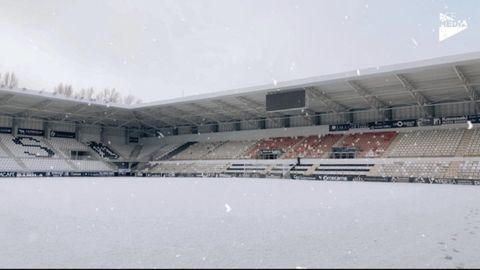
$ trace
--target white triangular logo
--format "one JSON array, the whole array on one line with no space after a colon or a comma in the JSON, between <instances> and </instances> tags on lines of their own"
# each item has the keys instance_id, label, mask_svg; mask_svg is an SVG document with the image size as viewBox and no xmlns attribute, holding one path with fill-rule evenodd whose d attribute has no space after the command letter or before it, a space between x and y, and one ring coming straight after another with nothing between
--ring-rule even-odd
<instances>
[{"instance_id":1,"label":"white triangular logo","mask_svg":"<svg viewBox=\"0 0 480 270\"><path fill-rule=\"evenodd\" d=\"M455 14L453 13L443 14L445 13L440 13L439 20L440 18L439 36L439 40L440 42L449 38L467 29L468 25L466 20L456 20L455 18Z\"/></svg>"}]
</instances>

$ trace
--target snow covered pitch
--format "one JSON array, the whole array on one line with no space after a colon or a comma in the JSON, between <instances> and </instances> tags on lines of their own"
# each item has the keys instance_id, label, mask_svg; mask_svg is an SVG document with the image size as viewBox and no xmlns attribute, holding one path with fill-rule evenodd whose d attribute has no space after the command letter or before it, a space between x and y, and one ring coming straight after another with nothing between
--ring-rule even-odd
<instances>
[{"instance_id":1,"label":"snow covered pitch","mask_svg":"<svg viewBox=\"0 0 480 270\"><path fill-rule=\"evenodd\" d=\"M1 179L0 187L0 267L287 267L480 267L480 188L476 186L384 183L299 181L254 179L99 178L49 178L43 179Z\"/></svg>"}]
</instances>

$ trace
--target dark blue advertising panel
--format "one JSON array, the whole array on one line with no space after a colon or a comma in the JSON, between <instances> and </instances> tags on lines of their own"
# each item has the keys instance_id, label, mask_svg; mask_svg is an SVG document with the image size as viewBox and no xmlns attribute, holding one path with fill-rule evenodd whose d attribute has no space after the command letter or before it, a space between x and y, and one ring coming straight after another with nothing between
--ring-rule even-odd
<instances>
[{"instance_id":1,"label":"dark blue advertising panel","mask_svg":"<svg viewBox=\"0 0 480 270\"><path fill-rule=\"evenodd\" d=\"M442 123L441 118L420 118L419 120L418 118L417 125L420 126L432 126L441 125Z\"/></svg>"},{"instance_id":2,"label":"dark blue advertising panel","mask_svg":"<svg viewBox=\"0 0 480 270\"><path fill-rule=\"evenodd\" d=\"M44 136L44 130L32 129L30 129L18 128L18 135L36 136Z\"/></svg>"},{"instance_id":3,"label":"dark blue advertising panel","mask_svg":"<svg viewBox=\"0 0 480 270\"><path fill-rule=\"evenodd\" d=\"M386 121L370 122L368 125L370 129L381 129L396 128L400 128L413 127L417 126L417 120L415 119L410 119L408 120L392 120Z\"/></svg>"},{"instance_id":4,"label":"dark blue advertising panel","mask_svg":"<svg viewBox=\"0 0 480 270\"><path fill-rule=\"evenodd\" d=\"M50 137L63 138L72 138L72 139L76 138L76 134L75 132L71 132L57 131L51 130L50 133Z\"/></svg>"},{"instance_id":5,"label":"dark blue advertising panel","mask_svg":"<svg viewBox=\"0 0 480 270\"><path fill-rule=\"evenodd\" d=\"M455 117L443 117L441 118L442 122L442 124L453 124L466 123L467 121L467 116L457 116Z\"/></svg>"},{"instance_id":6,"label":"dark blue advertising panel","mask_svg":"<svg viewBox=\"0 0 480 270\"><path fill-rule=\"evenodd\" d=\"M340 124L338 125L329 125L329 131L348 131L351 127L351 125L349 124Z\"/></svg>"},{"instance_id":7,"label":"dark blue advertising panel","mask_svg":"<svg viewBox=\"0 0 480 270\"><path fill-rule=\"evenodd\" d=\"M480 123L480 115L470 115L469 117L468 115L468 120L472 123Z\"/></svg>"},{"instance_id":8,"label":"dark blue advertising panel","mask_svg":"<svg viewBox=\"0 0 480 270\"><path fill-rule=\"evenodd\" d=\"M12 132L12 128L8 127L0 127L0 133L7 134L11 134Z\"/></svg>"}]
</instances>

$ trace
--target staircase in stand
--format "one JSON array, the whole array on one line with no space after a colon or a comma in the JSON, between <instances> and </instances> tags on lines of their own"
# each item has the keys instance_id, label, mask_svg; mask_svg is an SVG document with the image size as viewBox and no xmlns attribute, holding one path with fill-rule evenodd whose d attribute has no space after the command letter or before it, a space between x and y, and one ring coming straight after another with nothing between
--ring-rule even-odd
<instances>
[{"instance_id":1,"label":"staircase in stand","mask_svg":"<svg viewBox=\"0 0 480 270\"><path fill-rule=\"evenodd\" d=\"M309 136L306 136L304 137L295 144L288 148L285 153L283 153L280 157L279 155L278 159L283 158L288 154L293 151L297 148L297 146L301 145L308 137Z\"/></svg>"},{"instance_id":2,"label":"staircase in stand","mask_svg":"<svg viewBox=\"0 0 480 270\"><path fill-rule=\"evenodd\" d=\"M168 160L172 158L174 156L183 151L189 147L198 142L188 142L184 144L177 148L165 155L160 158L159 160Z\"/></svg>"},{"instance_id":3,"label":"staircase in stand","mask_svg":"<svg viewBox=\"0 0 480 270\"><path fill-rule=\"evenodd\" d=\"M328 158L326 159L330 158L330 156L332 148L334 147L338 147L342 145L345 139L348 135L349 134L347 134L343 135L336 143L331 146L329 150L331 151L326 151L323 155L322 158Z\"/></svg>"},{"instance_id":4,"label":"staircase in stand","mask_svg":"<svg viewBox=\"0 0 480 270\"><path fill-rule=\"evenodd\" d=\"M474 131L472 130L466 130L463 134L460 142L456 151L455 156L465 156L467 150L473 138Z\"/></svg>"},{"instance_id":5,"label":"staircase in stand","mask_svg":"<svg viewBox=\"0 0 480 270\"><path fill-rule=\"evenodd\" d=\"M134 159L138 158L138 157L141 152L143 148L143 145L136 145L132 151L129 156L129 159Z\"/></svg>"},{"instance_id":6,"label":"staircase in stand","mask_svg":"<svg viewBox=\"0 0 480 270\"><path fill-rule=\"evenodd\" d=\"M16 159L13 153L12 153L8 147L4 145L2 141L0 139L0 149L1 147L3 151L8 154L9 157L15 160L15 161L19 166L25 170L28 170L27 166L24 163L21 159L17 158Z\"/></svg>"},{"instance_id":7,"label":"staircase in stand","mask_svg":"<svg viewBox=\"0 0 480 270\"><path fill-rule=\"evenodd\" d=\"M318 164L313 164L312 166L308 168L309 169L305 172L305 176L310 176L314 174L316 170L320 165Z\"/></svg>"},{"instance_id":8,"label":"staircase in stand","mask_svg":"<svg viewBox=\"0 0 480 270\"><path fill-rule=\"evenodd\" d=\"M451 163L450 161L449 167L447 171L444 176L446 178L452 179L457 178L458 173L460 168L460 166L462 163L462 161L452 161Z\"/></svg>"},{"instance_id":9,"label":"staircase in stand","mask_svg":"<svg viewBox=\"0 0 480 270\"><path fill-rule=\"evenodd\" d=\"M404 135L403 133L397 133L397 134L394 140L392 141L383 154L382 157L386 157L390 156L391 152L394 150L401 139Z\"/></svg>"}]
</instances>

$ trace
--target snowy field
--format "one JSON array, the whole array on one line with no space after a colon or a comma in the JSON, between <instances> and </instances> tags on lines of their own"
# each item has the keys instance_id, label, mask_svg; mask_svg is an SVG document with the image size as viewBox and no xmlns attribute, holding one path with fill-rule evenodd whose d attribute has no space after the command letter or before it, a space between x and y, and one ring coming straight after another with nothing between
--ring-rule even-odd
<instances>
[{"instance_id":1,"label":"snowy field","mask_svg":"<svg viewBox=\"0 0 480 270\"><path fill-rule=\"evenodd\" d=\"M236 179L100 178L53 178L49 179L1 179L0 184L0 267L225 267L450 267L480 267L480 186L448 185L300 181Z\"/></svg>"}]
</instances>

